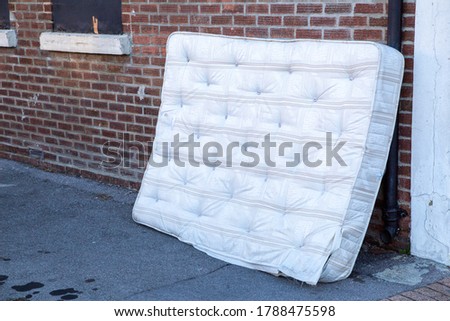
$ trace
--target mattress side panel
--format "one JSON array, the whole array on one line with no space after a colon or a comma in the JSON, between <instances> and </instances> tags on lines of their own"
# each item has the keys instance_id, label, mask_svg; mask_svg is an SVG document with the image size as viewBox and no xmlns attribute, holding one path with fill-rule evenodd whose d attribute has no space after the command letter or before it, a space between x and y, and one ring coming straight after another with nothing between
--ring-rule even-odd
<instances>
[{"instance_id":1,"label":"mattress side panel","mask_svg":"<svg viewBox=\"0 0 450 321\"><path fill-rule=\"evenodd\" d=\"M372 117L367 135L366 149L355 184L342 229L342 242L338 250L332 253L320 281L329 282L344 279L351 273L368 227L371 216L384 172L390 148L396 120L404 69L404 57L397 51L387 46L378 44L380 55L380 64L377 79L377 85L373 103Z\"/></svg>"}]
</instances>

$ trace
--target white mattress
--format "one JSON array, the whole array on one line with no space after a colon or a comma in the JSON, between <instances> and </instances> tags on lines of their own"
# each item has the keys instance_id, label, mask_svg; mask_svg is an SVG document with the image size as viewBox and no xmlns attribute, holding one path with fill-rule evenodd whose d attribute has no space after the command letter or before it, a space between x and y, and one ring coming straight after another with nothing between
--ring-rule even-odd
<instances>
[{"instance_id":1,"label":"white mattress","mask_svg":"<svg viewBox=\"0 0 450 321\"><path fill-rule=\"evenodd\" d=\"M189 33L173 33L168 40L162 99L152 157L153 161L148 164L133 211L135 221L171 235L214 257L239 265L276 274L282 274L312 284L322 281L328 282L346 278L351 272L366 231L383 174L394 127L403 72L403 58L400 53L384 45L368 42L256 39ZM177 136L180 142L187 142L190 136L201 147L179 147L178 154L172 146ZM221 146L225 152L231 144L238 145L227 155L211 155ZM267 134L277 147L261 147ZM285 148L284 153L277 151L280 144L292 142L292 148ZM288 162L295 160L295 152L301 155L300 163L294 166ZM203 155L205 143L210 154ZM309 151L307 159L303 158L305 148ZM265 161L268 149L270 160ZM260 161L251 163L258 156Z\"/></svg>"}]
</instances>

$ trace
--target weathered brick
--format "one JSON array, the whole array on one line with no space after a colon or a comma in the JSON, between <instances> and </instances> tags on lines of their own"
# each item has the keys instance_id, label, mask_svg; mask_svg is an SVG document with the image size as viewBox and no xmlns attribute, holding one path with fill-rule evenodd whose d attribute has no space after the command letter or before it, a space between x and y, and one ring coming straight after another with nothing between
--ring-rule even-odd
<instances>
[{"instance_id":1,"label":"weathered brick","mask_svg":"<svg viewBox=\"0 0 450 321\"><path fill-rule=\"evenodd\" d=\"M269 13L269 5L267 4L248 4L246 7L246 9L247 13L252 14L250 13L261 14L265 14Z\"/></svg>"},{"instance_id":2,"label":"weathered brick","mask_svg":"<svg viewBox=\"0 0 450 321\"><path fill-rule=\"evenodd\" d=\"M368 17L364 16L342 16L340 17L339 18L339 26L342 27L350 27L367 26L368 24Z\"/></svg>"},{"instance_id":3,"label":"weathered brick","mask_svg":"<svg viewBox=\"0 0 450 321\"><path fill-rule=\"evenodd\" d=\"M270 4L270 13L273 14L294 14L295 12L295 4L283 4L273 3L275 4Z\"/></svg>"},{"instance_id":4,"label":"weathered brick","mask_svg":"<svg viewBox=\"0 0 450 321\"><path fill-rule=\"evenodd\" d=\"M267 28L261 28L251 27L249 28L245 28L245 36L250 37L258 37L267 38L269 33Z\"/></svg>"},{"instance_id":5,"label":"weathered brick","mask_svg":"<svg viewBox=\"0 0 450 321\"><path fill-rule=\"evenodd\" d=\"M299 14L311 14L313 13L318 14L323 12L323 5L321 4L309 4L299 3L297 6L297 11L295 11Z\"/></svg>"},{"instance_id":6,"label":"weathered brick","mask_svg":"<svg viewBox=\"0 0 450 321\"><path fill-rule=\"evenodd\" d=\"M328 30L324 30L324 36L323 34L324 39L341 40L347 40L351 39L351 34L350 30L346 29L326 29Z\"/></svg>"},{"instance_id":7,"label":"weathered brick","mask_svg":"<svg viewBox=\"0 0 450 321\"><path fill-rule=\"evenodd\" d=\"M383 33L381 29L358 29L354 31L354 39L357 40L366 40L379 41L383 39Z\"/></svg>"},{"instance_id":8,"label":"weathered brick","mask_svg":"<svg viewBox=\"0 0 450 321\"><path fill-rule=\"evenodd\" d=\"M220 15L218 16L212 16L211 19L211 24L220 25L227 25L232 24L233 16L231 15Z\"/></svg>"},{"instance_id":9,"label":"weathered brick","mask_svg":"<svg viewBox=\"0 0 450 321\"><path fill-rule=\"evenodd\" d=\"M296 32L296 38L315 39L321 39L322 37L322 30L304 29L297 29Z\"/></svg>"},{"instance_id":10,"label":"weathered brick","mask_svg":"<svg viewBox=\"0 0 450 321\"><path fill-rule=\"evenodd\" d=\"M198 13L199 9L199 6L197 5L192 4L188 4L186 5L180 5L180 12L187 13Z\"/></svg>"},{"instance_id":11,"label":"weathered brick","mask_svg":"<svg viewBox=\"0 0 450 321\"><path fill-rule=\"evenodd\" d=\"M244 30L244 28L238 27L224 27L223 26L222 31L224 35L237 36L243 36L245 35Z\"/></svg>"},{"instance_id":12,"label":"weathered brick","mask_svg":"<svg viewBox=\"0 0 450 321\"><path fill-rule=\"evenodd\" d=\"M202 13L217 14L221 12L221 6L218 4L213 4L211 5L201 5L200 8L200 12Z\"/></svg>"},{"instance_id":13,"label":"weathered brick","mask_svg":"<svg viewBox=\"0 0 450 321\"><path fill-rule=\"evenodd\" d=\"M258 25L263 25L274 26L281 25L282 21L282 17L280 16L259 16L257 22Z\"/></svg>"},{"instance_id":14,"label":"weathered brick","mask_svg":"<svg viewBox=\"0 0 450 321\"><path fill-rule=\"evenodd\" d=\"M387 17L379 17L381 18L375 17L370 17L369 20L369 26L387 27Z\"/></svg>"},{"instance_id":15,"label":"weathered brick","mask_svg":"<svg viewBox=\"0 0 450 321\"><path fill-rule=\"evenodd\" d=\"M234 22L234 24L239 25L254 25L256 22L256 17L254 16L247 16L239 15L235 15L233 16Z\"/></svg>"},{"instance_id":16,"label":"weathered brick","mask_svg":"<svg viewBox=\"0 0 450 321\"><path fill-rule=\"evenodd\" d=\"M169 17L169 23L178 24L184 24L188 23L189 18L187 17L189 16L178 15L174 15Z\"/></svg>"},{"instance_id":17,"label":"weathered brick","mask_svg":"<svg viewBox=\"0 0 450 321\"><path fill-rule=\"evenodd\" d=\"M285 26L296 26L298 27L303 26L307 26L308 24L308 18L304 16L286 16L283 18L283 22Z\"/></svg>"},{"instance_id":18,"label":"weathered brick","mask_svg":"<svg viewBox=\"0 0 450 321\"><path fill-rule=\"evenodd\" d=\"M159 7L159 13L178 13L179 11L179 6L176 4L160 4Z\"/></svg>"},{"instance_id":19,"label":"weathered brick","mask_svg":"<svg viewBox=\"0 0 450 321\"><path fill-rule=\"evenodd\" d=\"M354 12L356 13L363 14L375 14L373 13L379 14L383 14L384 12L384 8L385 8L384 4L380 3L371 4L363 3L359 3L355 4Z\"/></svg>"},{"instance_id":20,"label":"weathered brick","mask_svg":"<svg viewBox=\"0 0 450 321\"><path fill-rule=\"evenodd\" d=\"M449 278L445 278L445 279L439 281L438 283L442 284L450 288L450 276Z\"/></svg>"},{"instance_id":21,"label":"weathered brick","mask_svg":"<svg viewBox=\"0 0 450 321\"><path fill-rule=\"evenodd\" d=\"M295 36L295 29L293 28L271 28L270 31L270 37L275 38L294 38Z\"/></svg>"},{"instance_id":22,"label":"weathered brick","mask_svg":"<svg viewBox=\"0 0 450 321\"><path fill-rule=\"evenodd\" d=\"M238 4L223 4L222 11L224 13L244 13L244 5Z\"/></svg>"},{"instance_id":23,"label":"weathered brick","mask_svg":"<svg viewBox=\"0 0 450 321\"><path fill-rule=\"evenodd\" d=\"M444 285L446 284L439 283L435 283L428 286L429 288L441 293L450 297L450 286Z\"/></svg>"},{"instance_id":24,"label":"weathered brick","mask_svg":"<svg viewBox=\"0 0 450 321\"><path fill-rule=\"evenodd\" d=\"M311 16L310 21L311 26L327 26L325 27L335 26L336 24L336 18L332 17L312 17Z\"/></svg>"},{"instance_id":25,"label":"weathered brick","mask_svg":"<svg viewBox=\"0 0 450 321\"><path fill-rule=\"evenodd\" d=\"M411 299L415 301L434 301L433 299L427 296L416 291L408 291L403 293L402 294L402 295Z\"/></svg>"},{"instance_id":26,"label":"weathered brick","mask_svg":"<svg viewBox=\"0 0 450 321\"><path fill-rule=\"evenodd\" d=\"M327 3L325 6L325 13L330 14L352 13L352 4L350 3L341 3L337 4L331 3Z\"/></svg>"}]
</instances>

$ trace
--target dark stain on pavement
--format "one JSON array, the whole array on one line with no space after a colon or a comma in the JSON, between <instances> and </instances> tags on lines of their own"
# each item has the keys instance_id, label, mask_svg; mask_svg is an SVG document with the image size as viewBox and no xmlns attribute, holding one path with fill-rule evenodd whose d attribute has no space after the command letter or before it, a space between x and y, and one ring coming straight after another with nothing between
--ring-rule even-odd
<instances>
[{"instance_id":1,"label":"dark stain on pavement","mask_svg":"<svg viewBox=\"0 0 450 321\"><path fill-rule=\"evenodd\" d=\"M75 294L80 294L83 292L78 291L73 288L65 288L67 289L63 289L55 290L50 292L50 295L55 296L61 296L61 300L73 300L79 297Z\"/></svg>"},{"instance_id":2,"label":"dark stain on pavement","mask_svg":"<svg viewBox=\"0 0 450 321\"><path fill-rule=\"evenodd\" d=\"M4 275L0 275L0 285L3 285L8 278L8 276Z\"/></svg>"},{"instance_id":3,"label":"dark stain on pavement","mask_svg":"<svg viewBox=\"0 0 450 321\"><path fill-rule=\"evenodd\" d=\"M35 289L40 288L44 286L44 284L37 282L30 282L24 285L20 285L12 286L11 288L19 292L25 292L30 291Z\"/></svg>"}]
</instances>

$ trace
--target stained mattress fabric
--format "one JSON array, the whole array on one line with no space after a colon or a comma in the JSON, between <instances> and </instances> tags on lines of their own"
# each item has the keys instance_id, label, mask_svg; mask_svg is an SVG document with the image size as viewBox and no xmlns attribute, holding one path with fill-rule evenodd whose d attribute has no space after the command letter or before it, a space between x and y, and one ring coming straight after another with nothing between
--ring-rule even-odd
<instances>
[{"instance_id":1,"label":"stained mattress fabric","mask_svg":"<svg viewBox=\"0 0 450 321\"><path fill-rule=\"evenodd\" d=\"M147 166L133 211L134 221L171 235L214 257L235 264L276 274L282 274L314 285L319 281L329 282L346 278L351 272L366 232L385 167L395 122L403 72L403 57L398 51L381 44L366 42L255 39L180 32L169 36L160 110L151 160Z\"/></svg>"}]
</instances>

